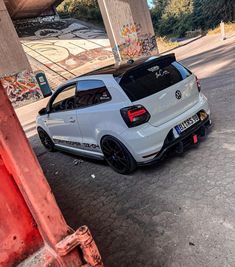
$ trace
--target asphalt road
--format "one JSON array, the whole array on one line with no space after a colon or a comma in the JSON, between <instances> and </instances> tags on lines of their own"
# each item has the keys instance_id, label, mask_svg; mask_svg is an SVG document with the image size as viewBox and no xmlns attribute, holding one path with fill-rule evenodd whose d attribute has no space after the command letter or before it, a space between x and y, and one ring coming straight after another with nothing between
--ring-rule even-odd
<instances>
[{"instance_id":1,"label":"asphalt road","mask_svg":"<svg viewBox=\"0 0 235 267\"><path fill-rule=\"evenodd\" d=\"M211 106L213 125L212 133L197 147L191 149L181 157L171 157L158 166L139 168L134 174L127 176L120 175L111 170L105 163L83 159L59 152L53 153L46 152L35 135L29 139L36 153L58 203L69 225L76 228L84 224L88 225L91 230L103 257L106 267L148 266L153 267L162 266L181 267L216 267L235 266L235 114L235 37L231 37L223 42L216 36L209 36L176 50L177 57L197 74L201 80L202 90L208 98Z\"/></svg>"}]
</instances>

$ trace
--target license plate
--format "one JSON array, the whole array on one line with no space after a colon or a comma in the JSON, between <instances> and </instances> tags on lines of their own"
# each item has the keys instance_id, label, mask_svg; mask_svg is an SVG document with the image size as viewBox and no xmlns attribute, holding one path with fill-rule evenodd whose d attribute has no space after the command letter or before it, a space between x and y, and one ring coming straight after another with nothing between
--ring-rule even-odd
<instances>
[{"instance_id":1,"label":"license plate","mask_svg":"<svg viewBox=\"0 0 235 267\"><path fill-rule=\"evenodd\" d=\"M178 133L179 134L183 132L199 121L199 118L197 114L188 119L183 122L175 127L175 128Z\"/></svg>"}]
</instances>

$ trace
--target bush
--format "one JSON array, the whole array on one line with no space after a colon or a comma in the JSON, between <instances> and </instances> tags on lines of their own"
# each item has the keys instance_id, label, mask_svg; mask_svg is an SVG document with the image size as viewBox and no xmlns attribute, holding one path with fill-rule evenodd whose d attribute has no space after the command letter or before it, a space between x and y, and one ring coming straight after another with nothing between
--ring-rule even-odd
<instances>
[{"instance_id":1,"label":"bush","mask_svg":"<svg viewBox=\"0 0 235 267\"><path fill-rule=\"evenodd\" d=\"M70 13L69 8L71 4L72 1L70 0L66 0L63 2L57 7L57 12L60 14L64 15L68 15Z\"/></svg>"},{"instance_id":2,"label":"bush","mask_svg":"<svg viewBox=\"0 0 235 267\"><path fill-rule=\"evenodd\" d=\"M102 22L102 18L100 10L98 4L97 0L66 0L60 4L57 8L58 13L62 15L68 14L73 17L75 17L79 19L90 20L98 22Z\"/></svg>"}]
</instances>

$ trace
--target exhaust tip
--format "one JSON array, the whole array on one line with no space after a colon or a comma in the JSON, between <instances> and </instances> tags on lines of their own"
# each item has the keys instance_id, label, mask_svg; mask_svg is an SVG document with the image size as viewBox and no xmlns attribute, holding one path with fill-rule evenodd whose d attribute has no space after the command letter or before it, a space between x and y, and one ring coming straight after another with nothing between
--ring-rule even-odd
<instances>
[{"instance_id":1,"label":"exhaust tip","mask_svg":"<svg viewBox=\"0 0 235 267\"><path fill-rule=\"evenodd\" d=\"M184 145L182 141L180 141L177 145L175 149L175 152L178 154L182 154L184 151Z\"/></svg>"}]
</instances>

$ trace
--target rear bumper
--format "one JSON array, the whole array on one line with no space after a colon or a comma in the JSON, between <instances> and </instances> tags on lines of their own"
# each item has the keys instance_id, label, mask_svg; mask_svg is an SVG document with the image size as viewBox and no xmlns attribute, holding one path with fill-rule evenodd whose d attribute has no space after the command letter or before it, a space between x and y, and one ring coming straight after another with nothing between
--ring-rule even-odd
<instances>
[{"instance_id":1,"label":"rear bumper","mask_svg":"<svg viewBox=\"0 0 235 267\"><path fill-rule=\"evenodd\" d=\"M198 103L190 109L186 111L180 115L165 123L159 126L155 127L150 124L151 123L146 123L142 125L136 127L130 128L124 132L119 136L120 140L127 148L135 159L137 163L144 164L149 161L154 160L157 154L162 150L165 145L164 141L165 141L170 131L176 126L201 111L205 111L210 117L210 109L206 97L202 94L200 94Z\"/></svg>"},{"instance_id":2,"label":"rear bumper","mask_svg":"<svg viewBox=\"0 0 235 267\"><path fill-rule=\"evenodd\" d=\"M199 142L201 138L206 136L211 125L211 122L209 114L206 119L203 121L201 121L196 124L183 133L180 137L176 138L175 138L172 130L170 131L165 140L162 148L154 158L148 161L138 163L138 166L142 166L151 165L155 163L159 162L165 157L167 153L171 151L179 153L183 153L185 149L193 145L195 145L193 141L193 136L197 134L198 140Z\"/></svg>"}]
</instances>

